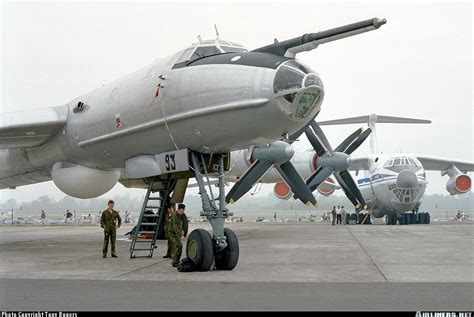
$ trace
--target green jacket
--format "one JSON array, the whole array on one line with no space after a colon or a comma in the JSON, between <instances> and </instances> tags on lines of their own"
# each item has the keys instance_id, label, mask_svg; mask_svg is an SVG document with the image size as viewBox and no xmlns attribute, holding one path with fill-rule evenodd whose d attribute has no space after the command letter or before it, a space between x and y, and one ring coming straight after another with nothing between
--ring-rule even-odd
<instances>
[{"instance_id":1,"label":"green jacket","mask_svg":"<svg viewBox=\"0 0 474 317\"><path fill-rule=\"evenodd\" d=\"M119 227L121 224L121 218L117 211L113 210L111 214L107 209L102 212L101 219L101 226L105 229L116 229L118 225Z\"/></svg>"},{"instance_id":2,"label":"green jacket","mask_svg":"<svg viewBox=\"0 0 474 317\"><path fill-rule=\"evenodd\" d=\"M174 212L170 214L167 212L166 212L164 224L164 231L167 232L168 232L171 227L172 217L174 213L175 215L175 212Z\"/></svg>"},{"instance_id":3,"label":"green jacket","mask_svg":"<svg viewBox=\"0 0 474 317\"><path fill-rule=\"evenodd\" d=\"M184 217L180 216L179 216L177 212L174 212L172 215L170 225L169 223L168 231L171 233L173 233L180 236L183 234L183 223Z\"/></svg>"}]
</instances>

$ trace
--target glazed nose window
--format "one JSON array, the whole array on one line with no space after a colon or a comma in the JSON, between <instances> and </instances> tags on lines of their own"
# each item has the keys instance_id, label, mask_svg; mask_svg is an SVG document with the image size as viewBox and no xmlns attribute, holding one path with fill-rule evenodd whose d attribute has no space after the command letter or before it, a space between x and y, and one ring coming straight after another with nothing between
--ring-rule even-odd
<instances>
[{"instance_id":1,"label":"glazed nose window","mask_svg":"<svg viewBox=\"0 0 474 317\"><path fill-rule=\"evenodd\" d=\"M286 62L280 67L275 76L274 83L274 94L280 94L283 92L301 88L303 80L306 74L294 66L294 61Z\"/></svg>"},{"instance_id":2,"label":"glazed nose window","mask_svg":"<svg viewBox=\"0 0 474 317\"><path fill-rule=\"evenodd\" d=\"M323 84L319 76L308 67L296 60L288 60L279 66L275 74L273 86L275 98L281 110L291 118L297 120L302 120L319 108L324 95Z\"/></svg>"},{"instance_id":3,"label":"glazed nose window","mask_svg":"<svg viewBox=\"0 0 474 317\"><path fill-rule=\"evenodd\" d=\"M299 100L296 111L295 116L295 117L299 118L303 118L306 117L309 112L313 107L319 100L320 96L320 91L316 90L313 92L307 92L303 93L303 94Z\"/></svg>"}]
</instances>

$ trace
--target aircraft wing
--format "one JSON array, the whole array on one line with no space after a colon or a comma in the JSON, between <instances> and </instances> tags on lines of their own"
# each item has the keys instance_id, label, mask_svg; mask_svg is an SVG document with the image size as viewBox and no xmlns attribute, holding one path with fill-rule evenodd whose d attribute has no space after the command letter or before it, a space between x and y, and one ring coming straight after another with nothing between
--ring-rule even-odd
<instances>
[{"instance_id":1,"label":"aircraft wing","mask_svg":"<svg viewBox=\"0 0 474 317\"><path fill-rule=\"evenodd\" d=\"M430 156L418 155L414 155L422 164L425 170L429 170L444 171L448 169L451 165L455 165L460 171L466 172L470 172L474 171L474 162L472 162L447 158L443 158Z\"/></svg>"},{"instance_id":2,"label":"aircraft wing","mask_svg":"<svg viewBox=\"0 0 474 317\"><path fill-rule=\"evenodd\" d=\"M63 128L67 120L68 110L67 106L61 106L59 107L54 107L0 114L0 149L37 147L42 145L47 142Z\"/></svg>"}]
</instances>

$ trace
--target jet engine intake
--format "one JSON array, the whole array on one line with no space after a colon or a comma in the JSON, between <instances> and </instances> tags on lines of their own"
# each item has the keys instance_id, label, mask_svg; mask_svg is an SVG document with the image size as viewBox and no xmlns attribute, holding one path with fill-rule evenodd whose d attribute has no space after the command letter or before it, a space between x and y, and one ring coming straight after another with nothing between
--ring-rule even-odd
<instances>
[{"instance_id":1,"label":"jet engine intake","mask_svg":"<svg viewBox=\"0 0 474 317\"><path fill-rule=\"evenodd\" d=\"M470 176L469 176L465 174L459 174L455 176L450 178L447 183L446 188L448 192L452 195L463 194L467 192L471 189L472 182Z\"/></svg>"}]
</instances>

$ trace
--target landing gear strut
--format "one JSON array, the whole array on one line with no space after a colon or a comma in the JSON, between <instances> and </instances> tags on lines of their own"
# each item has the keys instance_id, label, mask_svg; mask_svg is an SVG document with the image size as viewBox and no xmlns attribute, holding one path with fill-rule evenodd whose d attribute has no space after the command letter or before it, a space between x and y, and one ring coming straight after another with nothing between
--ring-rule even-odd
<instances>
[{"instance_id":1,"label":"landing gear strut","mask_svg":"<svg viewBox=\"0 0 474 317\"><path fill-rule=\"evenodd\" d=\"M205 162L202 154L192 151L191 157L197 183L202 202L203 210L200 215L206 216L212 226L213 232L212 239L210 234L206 230L198 229L192 231L187 240L186 254L193 262L196 270L206 271L212 268L214 262L216 269L231 270L237 265L239 254L239 246L237 238L234 232L228 228L224 229L224 219L233 214L226 208L225 195L224 170L224 154L218 154L219 196L215 199L212 191ZM208 186L210 198L206 189L204 177ZM215 201L219 202L218 207Z\"/></svg>"}]
</instances>

